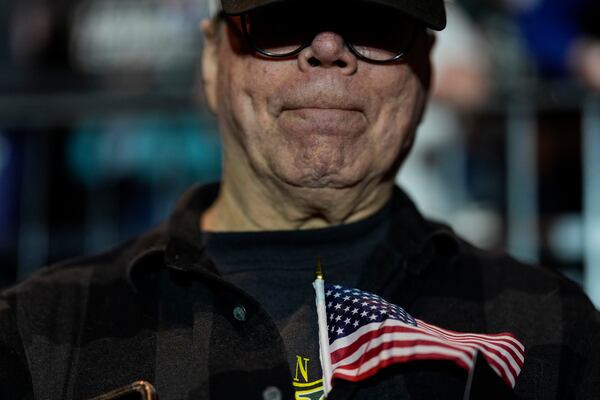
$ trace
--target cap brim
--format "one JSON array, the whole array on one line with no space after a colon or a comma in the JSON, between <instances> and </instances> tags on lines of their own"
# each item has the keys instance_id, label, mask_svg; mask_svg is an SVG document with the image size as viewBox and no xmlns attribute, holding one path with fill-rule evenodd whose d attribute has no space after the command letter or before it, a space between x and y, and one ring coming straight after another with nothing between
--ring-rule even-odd
<instances>
[{"instance_id":1,"label":"cap brim","mask_svg":"<svg viewBox=\"0 0 600 400\"><path fill-rule=\"evenodd\" d=\"M363 3L370 3L382 5L390 7L402 12L410 16L431 29L440 31L444 29L446 25L446 14L443 0L353 0L354 2ZM240 14L269 4L285 2L298 2L298 0L221 0L223 11L228 14ZM314 3L317 5L323 5L323 2L332 3L338 2L342 5L348 2L343 0L302 0L302 4Z\"/></svg>"}]
</instances>

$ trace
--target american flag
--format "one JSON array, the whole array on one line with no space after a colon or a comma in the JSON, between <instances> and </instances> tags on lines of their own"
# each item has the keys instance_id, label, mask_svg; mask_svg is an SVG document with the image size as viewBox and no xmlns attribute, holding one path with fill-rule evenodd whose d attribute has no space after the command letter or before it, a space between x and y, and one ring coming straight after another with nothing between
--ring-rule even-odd
<instances>
[{"instance_id":1,"label":"american flag","mask_svg":"<svg viewBox=\"0 0 600 400\"><path fill-rule=\"evenodd\" d=\"M331 377L352 381L359 381L367 378L388 365L416 360L449 360L468 371L473 368L477 352L481 353L494 371L513 389L524 362L524 345L510 333L487 334L461 333L436 327L414 318L399 306L389 303L379 296L358 290L335 285L325 285L325 294L329 348L331 359Z\"/></svg>"}]
</instances>

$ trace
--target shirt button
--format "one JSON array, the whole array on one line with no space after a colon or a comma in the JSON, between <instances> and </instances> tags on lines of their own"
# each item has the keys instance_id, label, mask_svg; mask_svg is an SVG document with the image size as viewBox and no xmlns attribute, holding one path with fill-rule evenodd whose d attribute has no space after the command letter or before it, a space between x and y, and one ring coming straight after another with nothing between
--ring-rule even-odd
<instances>
[{"instance_id":1,"label":"shirt button","mask_svg":"<svg viewBox=\"0 0 600 400\"><path fill-rule=\"evenodd\" d=\"M277 387L271 386L266 388L263 392L263 399L266 400L280 400L282 399L282 395L281 391Z\"/></svg>"},{"instance_id":2,"label":"shirt button","mask_svg":"<svg viewBox=\"0 0 600 400\"><path fill-rule=\"evenodd\" d=\"M247 317L247 312L243 305L238 305L234 307L233 311L233 315L235 319L242 322L246 321Z\"/></svg>"}]
</instances>

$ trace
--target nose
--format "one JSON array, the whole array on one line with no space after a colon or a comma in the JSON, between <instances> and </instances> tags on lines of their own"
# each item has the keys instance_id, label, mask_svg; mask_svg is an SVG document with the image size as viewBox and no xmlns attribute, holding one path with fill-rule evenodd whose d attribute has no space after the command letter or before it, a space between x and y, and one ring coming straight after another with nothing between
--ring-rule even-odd
<instances>
[{"instance_id":1,"label":"nose","mask_svg":"<svg viewBox=\"0 0 600 400\"><path fill-rule=\"evenodd\" d=\"M314 68L336 68L342 73L348 75L355 73L358 65L358 61L356 57L346 46L342 36L334 32L325 31L317 34L309 46L302 50L298 57L299 65L302 71L307 72Z\"/></svg>"}]
</instances>

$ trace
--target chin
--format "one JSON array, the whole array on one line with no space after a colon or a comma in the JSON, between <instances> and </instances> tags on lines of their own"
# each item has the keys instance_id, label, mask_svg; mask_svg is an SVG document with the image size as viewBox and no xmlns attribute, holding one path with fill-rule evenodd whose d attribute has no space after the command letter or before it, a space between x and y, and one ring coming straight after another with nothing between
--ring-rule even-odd
<instances>
[{"instance_id":1,"label":"chin","mask_svg":"<svg viewBox=\"0 0 600 400\"><path fill-rule=\"evenodd\" d=\"M356 151L350 152L344 152L330 146L324 146L319 148L307 148L290 150L282 149L278 152L273 152L266 172L271 175L275 175L278 180L290 186L300 188L320 189L324 188L341 189L355 186L367 177L373 165L372 160Z\"/></svg>"},{"instance_id":2,"label":"chin","mask_svg":"<svg viewBox=\"0 0 600 400\"><path fill-rule=\"evenodd\" d=\"M358 173L345 174L341 171L331 170L329 169L325 171L321 169L310 169L299 171L300 170L291 171L279 170L278 178L287 185L297 188L316 189L342 189L354 186L362 180Z\"/></svg>"}]
</instances>

